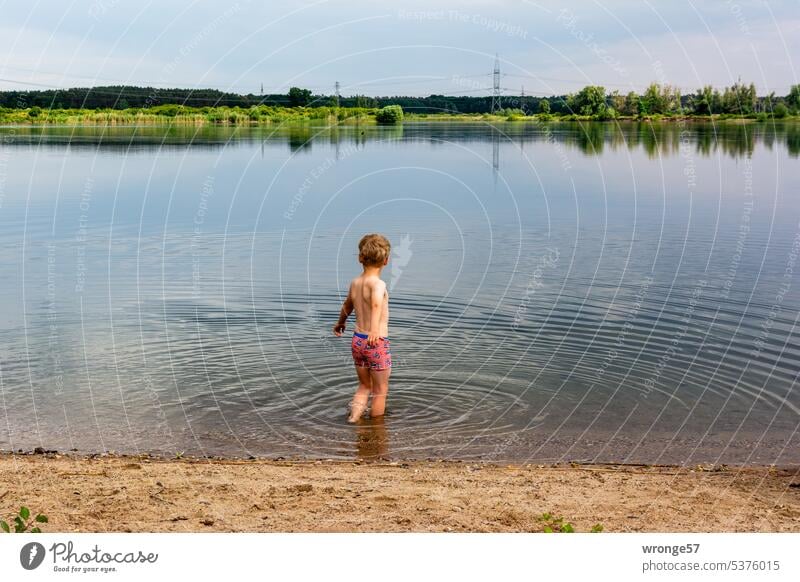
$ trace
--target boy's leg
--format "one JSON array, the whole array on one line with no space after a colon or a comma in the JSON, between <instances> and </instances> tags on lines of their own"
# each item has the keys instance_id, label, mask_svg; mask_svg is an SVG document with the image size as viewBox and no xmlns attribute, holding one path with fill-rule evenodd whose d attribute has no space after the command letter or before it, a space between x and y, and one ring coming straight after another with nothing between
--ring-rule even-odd
<instances>
[{"instance_id":1,"label":"boy's leg","mask_svg":"<svg viewBox=\"0 0 800 582\"><path fill-rule=\"evenodd\" d=\"M371 417L382 416L385 412L386 399L388 394L388 386L391 367L383 370L370 370L372 393Z\"/></svg>"},{"instance_id":2,"label":"boy's leg","mask_svg":"<svg viewBox=\"0 0 800 582\"><path fill-rule=\"evenodd\" d=\"M362 415L366 408L369 395L372 388L372 382L369 368L356 366L355 368L358 376L359 384L354 396L352 403L350 415L348 419L349 422L356 422Z\"/></svg>"}]
</instances>

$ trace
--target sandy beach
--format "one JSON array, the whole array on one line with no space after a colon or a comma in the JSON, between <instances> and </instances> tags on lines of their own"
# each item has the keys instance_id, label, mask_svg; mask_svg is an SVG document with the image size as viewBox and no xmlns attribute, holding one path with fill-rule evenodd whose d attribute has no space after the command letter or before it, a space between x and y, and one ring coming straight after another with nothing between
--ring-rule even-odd
<instances>
[{"instance_id":1,"label":"sandy beach","mask_svg":"<svg viewBox=\"0 0 800 582\"><path fill-rule=\"evenodd\" d=\"M692 467L609 465L505 465L442 461L375 462L173 459L168 460L142 456L69 456L56 453L30 454L0 454L0 513L8 522L22 504L49 517L45 532L352 532L537 532L568 522L576 532L588 532L599 523L604 532L800 532L800 468L700 466Z\"/></svg>"}]
</instances>

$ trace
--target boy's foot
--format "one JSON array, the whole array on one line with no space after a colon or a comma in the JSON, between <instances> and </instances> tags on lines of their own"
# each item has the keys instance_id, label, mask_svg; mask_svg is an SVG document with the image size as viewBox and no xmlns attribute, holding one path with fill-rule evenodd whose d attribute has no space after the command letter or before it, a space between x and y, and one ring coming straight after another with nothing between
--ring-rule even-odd
<instances>
[{"instance_id":1,"label":"boy's foot","mask_svg":"<svg viewBox=\"0 0 800 582\"><path fill-rule=\"evenodd\" d=\"M367 404L363 402L352 401L349 405L350 413L349 412L348 423L354 423L358 421L367 409Z\"/></svg>"}]
</instances>

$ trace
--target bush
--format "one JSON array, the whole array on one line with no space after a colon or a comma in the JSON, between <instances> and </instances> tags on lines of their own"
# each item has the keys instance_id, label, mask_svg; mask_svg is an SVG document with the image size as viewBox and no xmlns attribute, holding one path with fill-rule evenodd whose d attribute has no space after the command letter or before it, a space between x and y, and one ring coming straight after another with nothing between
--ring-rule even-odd
<instances>
[{"instance_id":1,"label":"bush","mask_svg":"<svg viewBox=\"0 0 800 582\"><path fill-rule=\"evenodd\" d=\"M34 118L38 117L41 113L41 108L37 106L31 107L28 112L28 116L32 118Z\"/></svg>"},{"instance_id":2,"label":"bush","mask_svg":"<svg viewBox=\"0 0 800 582\"><path fill-rule=\"evenodd\" d=\"M209 122L214 123L220 123L224 122L227 116L223 111L217 110L212 110L207 114L207 118Z\"/></svg>"},{"instance_id":3,"label":"bush","mask_svg":"<svg viewBox=\"0 0 800 582\"><path fill-rule=\"evenodd\" d=\"M383 124L396 124L402 122L403 118L403 111L401 105L389 105L376 112L376 122Z\"/></svg>"},{"instance_id":4,"label":"bush","mask_svg":"<svg viewBox=\"0 0 800 582\"><path fill-rule=\"evenodd\" d=\"M508 108L500 111L500 114L505 116L509 121L523 118L527 115L524 111L518 108Z\"/></svg>"},{"instance_id":5,"label":"bush","mask_svg":"<svg viewBox=\"0 0 800 582\"><path fill-rule=\"evenodd\" d=\"M309 114L310 118L315 119L326 119L331 116L333 111L335 110L326 106L322 106L320 107L312 108Z\"/></svg>"},{"instance_id":6,"label":"bush","mask_svg":"<svg viewBox=\"0 0 800 582\"><path fill-rule=\"evenodd\" d=\"M784 103L778 103L773 110L773 117L778 118L785 118L788 114L788 109Z\"/></svg>"},{"instance_id":7,"label":"bush","mask_svg":"<svg viewBox=\"0 0 800 582\"><path fill-rule=\"evenodd\" d=\"M601 109L599 113L594 116L597 120L604 121L612 120L618 117L616 110L610 107L606 107Z\"/></svg>"},{"instance_id":8,"label":"bush","mask_svg":"<svg viewBox=\"0 0 800 582\"><path fill-rule=\"evenodd\" d=\"M14 533L41 533L40 527L36 524L49 522L47 516L42 514L38 514L31 518L31 513L28 507L22 506L16 516L12 519ZM0 529L7 533L12 533L12 527L4 520L0 520Z\"/></svg>"},{"instance_id":9,"label":"bush","mask_svg":"<svg viewBox=\"0 0 800 582\"><path fill-rule=\"evenodd\" d=\"M168 104L166 105L162 105L150 108L150 111L152 114L170 117L176 117L181 111L182 107L178 105L172 104Z\"/></svg>"}]
</instances>

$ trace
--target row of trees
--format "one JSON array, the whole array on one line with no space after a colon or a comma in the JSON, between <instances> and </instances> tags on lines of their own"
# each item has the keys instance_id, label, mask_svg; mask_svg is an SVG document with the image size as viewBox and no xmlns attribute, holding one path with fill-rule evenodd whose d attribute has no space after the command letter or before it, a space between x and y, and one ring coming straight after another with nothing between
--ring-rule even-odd
<instances>
[{"instance_id":1,"label":"row of trees","mask_svg":"<svg viewBox=\"0 0 800 582\"><path fill-rule=\"evenodd\" d=\"M293 86L287 94L243 95L210 89L158 89L150 87L109 86L22 92L18 91L0 92L0 109L110 109L123 110L132 108L147 109L170 105L181 105L193 107L229 107L250 108L254 106L376 108L398 105L408 112L429 114L444 113L482 114L492 112L492 97L430 95L426 97L393 96L387 97L313 95L308 89ZM688 114L700 115L721 114L747 115L771 112L777 117L800 113L800 85L794 85L786 96L778 97L774 94L758 97L754 85L737 82L721 91L707 85L693 94L682 95L680 90L672 85L653 83L641 94L630 92L624 95L617 91L607 93L603 86L590 85L573 94L546 98L530 96L503 96L503 108L519 115L529 115L535 113L584 115L599 118L612 118L620 115L629 116Z\"/></svg>"},{"instance_id":2,"label":"row of trees","mask_svg":"<svg viewBox=\"0 0 800 582\"><path fill-rule=\"evenodd\" d=\"M705 115L717 114L748 115L760 113L772 113L777 117L784 117L789 113L800 114L800 85L792 86L788 95L777 98L774 92L767 96L757 97L755 84L745 85L739 81L721 92L710 86L706 86L687 96L682 96L680 90L672 85L652 83L641 96L633 91L623 96L617 91L607 94L602 86L587 86L577 93L566 97L565 104L569 112L579 115L599 117L663 115L682 114ZM540 103L539 112L550 113L550 104Z\"/></svg>"},{"instance_id":3,"label":"row of trees","mask_svg":"<svg viewBox=\"0 0 800 582\"><path fill-rule=\"evenodd\" d=\"M90 88L78 88L37 91L0 91L0 108L11 109L28 109L36 106L42 109L106 109L123 110L131 108L146 109L169 105L181 105L189 107L237 107L246 109L254 106L305 107L381 108L390 105L398 105L407 110L424 113L485 113L491 111L491 97L466 97L435 95L424 97L373 97L362 95L339 97L328 95L315 95L308 89L293 87L285 94L243 95L208 89L160 89L149 87L121 86L102 86ZM528 109L534 110L539 99L530 97L527 101Z\"/></svg>"},{"instance_id":4,"label":"row of trees","mask_svg":"<svg viewBox=\"0 0 800 582\"><path fill-rule=\"evenodd\" d=\"M89 88L76 88L36 91L0 91L0 108L13 109L25 109L36 107L43 109L111 109L122 110L132 108L146 109L167 105L182 105L192 107L234 107L247 108L260 105L290 107L321 107L335 105L335 98L330 96L314 96L310 90L292 86L287 94L256 95L252 94L243 95L210 89L165 89L149 87L123 86L100 86ZM339 106L373 108L379 106L378 99L359 95L342 98Z\"/></svg>"}]
</instances>

